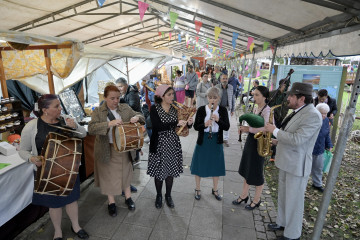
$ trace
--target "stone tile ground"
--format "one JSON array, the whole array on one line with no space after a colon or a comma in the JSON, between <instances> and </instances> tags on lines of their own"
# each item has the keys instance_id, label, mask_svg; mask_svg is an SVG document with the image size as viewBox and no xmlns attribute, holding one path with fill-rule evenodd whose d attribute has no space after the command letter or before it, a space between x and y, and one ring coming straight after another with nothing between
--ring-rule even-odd
<instances>
[{"instance_id":1,"label":"stone tile ground","mask_svg":"<svg viewBox=\"0 0 360 240\"><path fill-rule=\"evenodd\" d=\"M238 142L237 123L237 117L233 116L231 120L230 139L230 147L225 148L226 176L220 178L219 191L224 197L222 202L216 200L211 193L212 179L203 179L201 183L202 197L199 202L194 199L195 180L191 174L189 168L197 137L197 132L192 129L189 136L181 139L184 156L184 172L181 177L177 178L174 183L172 196L176 207L172 210L165 205L162 209L156 209L154 205L156 193L153 179L146 175L148 148L146 144L143 149L144 153L141 164L136 167L132 183L138 188L138 192L132 195L137 207L134 212L129 212L124 203L124 198L120 196L116 199L118 207L118 217L112 218L107 213L107 200L106 196L101 195L99 189L90 184L82 193L79 203L79 211L80 223L90 235L90 239L103 240L135 239L140 240L144 239L205 240L221 239L226 240L276 239L275 233L266 229L266 225L276 219L276 210L271 198L269 190L265 183L261 207L253 211L244 210L244 203L240 206L235 206L230 203L239 196L243 180L237 172L241 157L245 137L244 135L242 144ZM28 239L32 240L53 239L53 227L47 213L43 218L20 234L16 239ZM64 210L62 227L64 239L77 239L70 229L70 222ZM252 200L255 188L251 188L250 195Z\"/></svg>"}]
</instances>

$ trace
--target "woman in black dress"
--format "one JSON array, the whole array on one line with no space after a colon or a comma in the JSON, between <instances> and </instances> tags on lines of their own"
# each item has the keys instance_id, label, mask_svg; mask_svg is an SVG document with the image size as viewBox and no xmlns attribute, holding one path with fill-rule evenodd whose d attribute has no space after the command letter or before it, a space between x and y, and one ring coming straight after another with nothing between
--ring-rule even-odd
<instances>
[{"instance_id":1,"label":"woman in black dress","mask_svg":"<svg viewBox=\"0 0 360 240\"><path fill-rule=\"evenodd\" d=\"M239 169L239 174L244 178L244 182L241 194L238 199L234 200L233 203L235 205L239 205L244 201L246 204L249 198L248 195L250 185L255 185L255 194L254 199L251 201L252 202L244 207L248 210L252 210L255 208L260 206L261 201L260 197L263 189L264 179L263 169L264 163L264 158L259 155L257 151L257 140L253 138L257 132L264 131L264 128L254 128L247 126L241 126L238 132L247 132L249 133L247 137L243 152ZM264 119L265 125L269 120L270 108L267 104L267 99L269 96L269 89L263 86L258 86L254 91L254 100L257 107L253 110L254 114L261 115Z\"/></svg>"},{"instance_id":2,"label":"woman in black dress","mask_svg":"<svg viewBox=\"0 0 360 240\"><path fill-rule=\"evenodd\" d=\"M38 157L40 154L46 138L49 132L59 133L60 129L50 126L53 125L61 126L59 119L61 112L61 107L60 102L56 95L51 94L47 94L40 97L38 101L38 110L34 109L39 113L40 117L29 122L22 131L21 136L21 141L19 154L21 158L38 167L41 166L41 162ZM78 177L72 191L68 196L43 195L35 193L33 195L32 204L49 207L49 214L55 230L54 237L55 240L62 240L61 219L62 221L62 209L64 206L72 224L71 229L80 239L86 239L90 236L79 226L78 215L78 205L77 201L80 196L80 186L79 175ZM71 118L66 118L66 125L74 129L82 134L75 134L76 137L86 137L86 130L80 126Z\"/></svg>"},{"instance_id":3,"label":"woman in black dress","mask_svg":"<svg viewBox=\"0 0 360 240\"><path fill-rule=\"evenodd\" d=\"M174 208L174 203L171 197L171 191L173 183L173 178L180 176L180 173L183 173L183 167L182 165L183 161L181 143L178 135L176 134L175 129L178 126L183 126L187 124L190 127L193 121L192 117L188 122L182 120L178 120L177 115L177 111L171 104L174 98L174 89L167 85L161 85L157 87L155 94L155 104L151 106L150 112L150 116L152 124L152 134L150 140L150 147L147 173L152 177L154 177L157 194L155 204L156 208L162 208L162 188L163 182L165 179L166 189L165 199L166 203L170 208Z\"/></svg>"}]
</instances>

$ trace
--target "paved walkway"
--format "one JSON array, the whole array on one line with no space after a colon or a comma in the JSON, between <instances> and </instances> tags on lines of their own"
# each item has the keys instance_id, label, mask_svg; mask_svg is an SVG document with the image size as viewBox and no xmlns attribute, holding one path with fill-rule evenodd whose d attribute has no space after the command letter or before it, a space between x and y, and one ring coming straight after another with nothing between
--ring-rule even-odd
<instances>
[{"instance_id":1,"label":"paved walkway","mask_svg":"<svg viewBox=\"0 0 360 240\"><path fill-rule=\"evenodd\" d=\"M235 207L231 202L238 197L242 187L243 180L237 172L242 152L242 146L238 141L236 120L235 116L231 118L230 141L230 147L224 149L226 165L226 176L220 178L219 185L219 192L224 196L223 201L217 201L211 193L212 185L212 179L203 179L201 183L202 197L200 201L194 199L195 180L189 169L198 133L192 129L189 136L185 138L181 138L184 157L184 173L174 181L172 196L176 207L170 210L165 203L162 209L156 209L154 205L156 192L153 179L146 175L148 151L147 143L145 145L141 163L135 170L132 184L138 188L138 192L132 196L136 204L135 212L129 212L124 202L124 197L117 197L116 201L118 208L118 216L114 218L110 217L107 212L107 197L100 194L100 190L91 184L81 195L79 202L79 210L80 224L90 234L90 239L105 240L112 239L117 240L124 239L128 240L133 239L139 240L146 239L202 240L221 239L225 240L276 239L274 232L266 231L266 224L276 219L276 210L272 201L268 187L265 185L260 208L253 211L244 210L244 204ZM42 220L42 224L37 223L18 236L18 239L52 239L54 230L47 213ZM64 210L62 227L64 239L76 238L70 229L71 223ZM250 193L252 199L254 192L253 186Z\"/></svg>"}]
</instances>

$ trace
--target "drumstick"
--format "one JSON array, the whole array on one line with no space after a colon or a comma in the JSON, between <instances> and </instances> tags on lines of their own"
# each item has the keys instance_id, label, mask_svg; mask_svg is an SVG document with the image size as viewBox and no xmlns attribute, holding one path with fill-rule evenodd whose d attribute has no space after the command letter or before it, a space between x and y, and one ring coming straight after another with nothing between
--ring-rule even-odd
<instances>
[{"instance_id":1,"label":"drumstick","mask_svg":"<svg viewBox=\"0 0 360 240\"><path fill-rule=\"evenodd\" d=\"M77 131L62 127L50 124L49 123L50 126L56 128L66 131L68 131L79 134L83 134L82 133Z\"/></svg>"},{"instance_id":2,"label":"drumstick","mask_svg":"<svg viewBox=\"0 0 360 240\"><path fill-rule=\"evenodd\" d=\"M178 136L182 131L184 129L185 125L183 126L181 126L177 133ZM189 117L187 121L186 120L186 124L190 119L195 113L196 112L191 112Z\"/></svg>"}]
</instances>

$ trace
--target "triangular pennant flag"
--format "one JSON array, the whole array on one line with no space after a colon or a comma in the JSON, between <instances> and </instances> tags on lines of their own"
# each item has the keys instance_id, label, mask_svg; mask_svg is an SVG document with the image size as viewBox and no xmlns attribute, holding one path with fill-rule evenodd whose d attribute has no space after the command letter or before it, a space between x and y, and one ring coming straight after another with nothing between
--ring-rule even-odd
<instances>
[{"instance_id":1,"label":"triangular pennant flag","mask_svg":"<svg viewBox=\"0 0 360 240\"><path fill-rule=\"evenodd\" d=\"M195 20L194 23L195 21L195 29L197 33L198 35L200 30L200 29L202 26L202 22L200 21Z\"/></svg>"},{"instance_id":2,"label":"triangular pennant flag","mask_svg":"<svg viewBox=\"0 0 360 240\"><path fill-rule=\"evenodd\" d=\"M216 47L213 47L213 51L211 52L215 53L216 49Z\"/></svg>"},{"instance_id":3,"label":"triangular pennant flag","mask_svg":"<svg viewBox=\"0 0 360 240\"><path fill-rule=\"evenodd\" d=\"M206 46L207 50L209 48L207 44Z\"/></svg>"},{"instance_id":4,"label":"triangular pennant flag","mask_svg":"<svg viewBox=\"0 0 360 240\"><path fill-rule=\"evenodd\" d=\"M216 26L215 26L214 30L215 40L215 42L218 38L221 31L221 28Z\"/></svg>"},{"instance_id":5,"label":"triangular pennant flag","mask_svg":"<svg viewBox=\"0 0 360 240\"><path fill-rule=\"evenodd\" d=\"M159 37L163 36L162 35L162 33L160 32L158 32Z\"/></svg>"},{"instance_id":6,"label":"triangular pennant flag","mask_svg":"<svg viewBox=\"0 0 360 240\"><path fill-rule=\"evenodd\" d=\"M268 42L264 42L263 47L263 51L266 51L267 50L270 43Z\"/></svg>"},{"instance_id":7,"label":"triangular pennant flag","mask_svg":"<svg viewBox=\"0 0 360 240\"><path fill-rule=\"evenodd\" d=\"M270 46L272 53L273 55L274 53L274 46L270 45Z\"/></svg>"},{"instance_id":8,"label":"triangular pennant flag","mask_svg":"<svg viewBox=\"0 0 360 240\"><path fill-rule=\"evenodd\" d=\"M272 70L272 74L275 74L275 68L273 66Z\"/></svg>"},{"instance_id":9,"label":"triangular pennant flag","mask_svg":"<svg viewBox=\"0 0 360 240\"><path fill-rule=\"evenodd\" d=\"M248 37L247 50L249 50L251 45L253 42L254 38L250 37Z\"/></svg>"},{"instance_id":10,"label":"triangular pennant flag","mask_svg":"<svg viewBox=\"0 0 360 240\"><path fill-rule=\"evenodd\" d=\"M178 34L178 41L181 42L183 40L181 38L181 34Z\"/></svg>"},{"instance_id":11,"label":"triangular pennant flag","mask_svg":"<svg viewBox=\"0 0 360 240\"><path fill-rule=\"evenodd\" d=\"M226 56L228 56L230 52L230 50L227 50L226 52Z\"/></svg>"},{"instance_id":12,"label":"triangular pennant flag","mask_svg":"<svg viewBox=\"0 0 360 240\"><path fill-rule=\"evenodd\" d=\"M186 42L188 45L189 40L189 36L187 35L185 35Z\"/></svg>"},{"instance_id":13,"label":"triangular pennant flag","mask_svg":"<svg viewBox=\"0 0 360 240\"><path fill-rule=\"evenodd\" d=\"M245 70L248 70L248 65L246 65Z\"/></svg>"},{"instance_id":14,"label":"triangular pennant flag","mask_svg":"<svg viewBox=\"0 0 360 240\"><path fill-rule=\"evenodd\" d=\"M207 45L211 44L210 43L210 38L207 38Z\"/></svg>"},{"instance_id":15,"label":"triangular pennant flag","mask_svg":"<svg viewBox=\"0 0 360 240\"><path fill-rule=\"evenodd\" d=\"M173 12L170 11L169 15L170 17L171 28L174 28L176 21L177 21L178 15L177 13Z\"/></svg>"},{"instance_id":16,"label":"triangular pennant flag","mask_svg":"<svg viewBox=\"0 0 360 240\"><path fill-rule=\"evenodd\" d=\"M99 6L102 7L105 1L106 0L97 0Z\"/></svg>"},{"instance_id":17,"label":"triangular pennant flag","mask_svg":"<svg viewBox=\"0 0 360 240\"><path fill-rule=\"evenodd\" d=\"M232 45L234 50L236 47L236 41L239 35L239 33L237 33L233 32Z\"/></svg>"},{"instance_id":18,"label":"triangular pennant flag","mask_svg":"<svg viewBox=\"0 0 360 240\"><path fill-rule=\"evenodd\" d=\"M141 1L138 1L138 7L141 21L142 21L145 13L149 5L149 4L146 3Z\"/></svg>"},{"instance_id":19,"label":"triangular pennant flag","mask_svg":"<svg viewBox=\"0 0 360 240\"><path fill-rule=\"evenodd\" d=\"M199 39L198 35L197 37L196 35L196 43L198 43Z\"/></svg>"},{"instance_id":20,"label":"triangular pennant flag","mask_svg":"<svg viewBox=\"0 0 360 240\"><path fill-rule=\"evenodd\" d=\"M169 42L171 39L172 33L170 31L169 34Z\"/></svg>"},{"instance_id":21,"label":"triangular pennant flag","mask_svg":"<svg viewBox=\"0 0 360 240\"><path fill-rule=\"evenodd\" d=\"M253 42L250 46L250 51L252 54L253 49L255 44Z\"/></svg>"},{"instance_id":22,"label":"triangular pennant flag","mask_svg":"<svg viewBox=\"0 0 360 240\"><path fill-rule=\"evenodd\" d=\"M195 46L193 46L193 50L195 50Z\"/></svg>"},{"instance_id":23,"label":"triangular pennant flag","mask_svg":"<svg viewBox=\"0 0 360 240\"><path fill-rule=\"evenodd\" d=\"M219 44L220 48L222 48L223 40L224 39L219 39Z\"/></svg>"},{"instance_id":24,"label":"triangular pennant flag","mask_svg":"<svg viewBox=\"0 0 360 240\"><path fill-rule=\"evenodd\" d=\"M243 58L244 56L244 54L240 54L240 58Z\"/></svg>"},{"instance_id":25,"label":"triangular pennant flag","mask_svg":"<svg viewBox=\"0 0 360 240\"><path fill-rule=\"evenodd\" d=\"M260 72L261 71L257 70L256 78L260 77Z\"/></svg>"},{"instance_id":26,"label":"triangular pennant flag","mask_svg":"<svg viewBox=\"0 0 360 240\"><path fill-rule=\"evenodd\" d=\"M189 43L189 41L186 41L186 47L188 47Z\"/></svg>"},{"instance_id":27,"label":"triangular pennant flag","mask_svg":"<svg viewBox=\"0 0 360 240\"><path fill-rule=\"evenodd\" d=\"M165 33L163 32L161 32L162 37L164 38L165 37Z\"/></svg>"}]
</instances>

